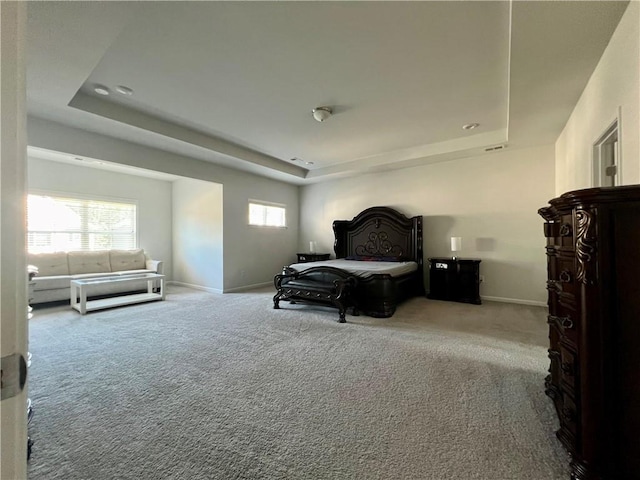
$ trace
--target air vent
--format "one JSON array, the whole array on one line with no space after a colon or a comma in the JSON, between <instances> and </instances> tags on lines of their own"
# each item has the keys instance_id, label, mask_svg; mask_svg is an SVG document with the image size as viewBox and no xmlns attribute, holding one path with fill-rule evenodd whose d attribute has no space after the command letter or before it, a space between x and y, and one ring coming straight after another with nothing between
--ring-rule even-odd
<instances>
[{"instance_id":1,"label":"air vent","mask_svg":"<svg viewBox=\"0 0 640 480\"><path fill-rule=\"evenodd\" d=\"M489 152L502 150L507 147L504 144L502 145L498 145L486 148L485 147L485 152Z\"/></svg>"}]
</instances>

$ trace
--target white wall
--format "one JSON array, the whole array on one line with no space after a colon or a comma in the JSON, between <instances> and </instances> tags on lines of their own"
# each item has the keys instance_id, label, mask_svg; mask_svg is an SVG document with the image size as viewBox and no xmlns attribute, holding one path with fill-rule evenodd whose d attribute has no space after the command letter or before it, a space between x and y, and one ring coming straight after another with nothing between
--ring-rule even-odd
<instances>
[{"instance_id":1,"label":"white wall","mask_svg":"<svg viewBox=\"0 0 640 480\"><path fill-rule=\"evenodd\" d=\"M34 158L28 158L28 188L30 192L34 191L55 192L106 198L115 200L119 199L136 200L138 208L138 244L151 258L164 261L164 271L168 279L172 279L171 214L172 189L171 182L70 164Z\"/></svg>"},{"instance_id":2,"label":"white wall","mask_svg":"<svg viewBox=\"0 0 640 480\"><path fill-rule=\"evenodd\" d=\"M220 184L224 186L223 212L224 290L228 291L252 285L272 282L274 274L280 271L283 265L291 263L295 256L298 234L298 186L219 166L215 164L128 142L33 117L28 117L29 145L36 147L88 157ZM248 199L262 200L287 205L288 229L257 229L248 226Z\"/></svg>"},{"instance_id":3,"label":"white wall","mask_svg":"<svg viewBox=\"0 0 640 480\"><path fill-rule=\"evenodd\" d=\"M619 107L621 111L620 138L622 165L620 181L624 185L640 183L640 125L639 120L640 96L640 2L631 1L566 125L556 144L556 195L572 190L593 186L592 175L592 146L617 117Z\"/></svg>"},{"instance_id":4,"label":"white wall","mask_svg":"<svg viewBox=\"0 0 640 480\"><path fill-rule=\"evenodd\" d=\"M306 252L310 238L318 242L318 251L333 252L332 222L336 219L351 219L363 209L374 206L388 206L396 208L408 216L422 215L424 226L424 259L434 256L450 256L450 236L463 236L463 249L457 256L482 259L481 273L485 278L480 294L486 299L495 299L547 305L545 240L542 229L543 221L536 213L554 194L554 146L549 146L512 150L429 165L387 172L376 173L301 187L301 231L299 247Z\"/></svg>"},{"instance_id":5,"label":"white wall","mask_svg":"<svg viewBox=\"0 0 640 480\"><path fill-rule=\"evenodd\" d=\"M299 187L236 171L230 170L223 181L224 187L224 276L225 291L230 291L248 286L272 283L275 273L279 273L284 265L294 262L299 230L298 224L299 216ZM248 203L250 199L286 205L287 228L254 227L248 225Z\"/></svg>"},{"instance_id":6,"label":"white wall","mask_svg":"<svg viewBox=\"0 0 640 480\"><path fill-rule=\"evenodd\" d=\"M0 356L2 360L3 397L11 384L19 377L17 365L12 370L5 362L15 354L25 358L28 350L28 323L26 319L27 307L25 233L26 149L26 40L26 27L27 11L25 3L13 2L0 2L0 56L2 60L0 67L0 284ZM27 386L13 396L2 399L0 410L0 477L7 479L21 479L27 477L27 435L26 406L29 381L27 377Z\"/></svg>"},{"instance_id":7,"label":"white wall","mask_svg":"<svg viewBox=\"0 0 640 480\"><path fill-rule=\"evenodd\" d=\"M194 286L221 293L224 289L223 266L223 186L219 184L189 179L182 179L173 181L173 280L178 283Z\"/></svg>"}]
</instances>

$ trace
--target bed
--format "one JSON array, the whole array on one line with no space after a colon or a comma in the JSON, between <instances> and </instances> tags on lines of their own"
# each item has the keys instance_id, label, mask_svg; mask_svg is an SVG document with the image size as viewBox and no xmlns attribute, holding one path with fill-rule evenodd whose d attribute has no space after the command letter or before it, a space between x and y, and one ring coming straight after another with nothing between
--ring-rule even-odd
<instances>
[{"instance_id":1,"label":"bed","mask_svg":"<svg viewBox=\"0 0 640 480\"><path fill-rule=\"evenodd\" d=\"M273 278L277 292L273 299L275 308L279 308L279 300L326 305L338 308L340 322L345 322L345 312L350 308L355 316L361 312L372 317L390 317L395 312L397 305L407 298L424 294L423 258L422 249L422 216L409 218L391 207L372 207L363 211L350 220L337 220L333 222L335 260L292 264L284 268L282 272Z\"/></svg>"}]
</instances>

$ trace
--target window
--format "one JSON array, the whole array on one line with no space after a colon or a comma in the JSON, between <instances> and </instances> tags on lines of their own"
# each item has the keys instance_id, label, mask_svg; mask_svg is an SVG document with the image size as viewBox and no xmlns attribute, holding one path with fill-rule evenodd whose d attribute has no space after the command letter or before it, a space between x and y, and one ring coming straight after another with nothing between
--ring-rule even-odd
<instances>
[{"instance_id":1,"label":"window","mask_svg":"<svg viewBox=\"0 0 640 480\"><path fill-rule=\"evenodd\" d=\"M137 247L137 204L132 202L127 203L84 198L78 198L33 194L29 194L27 207L28 253L40 253L61 251L80 250L132 249Z\"/></svg>"},{"instance_id":2,"label":"window","mask_svg":"<svg viewBox=\"0 0 640 480\"><path fill-rule=\"evenodd\" d=\"M285 206L276 204L267 204L263 202L251 201L249 203L249 224L257 226L282 227L286 227L286 210Z\"/></svg>"}]
</instances>

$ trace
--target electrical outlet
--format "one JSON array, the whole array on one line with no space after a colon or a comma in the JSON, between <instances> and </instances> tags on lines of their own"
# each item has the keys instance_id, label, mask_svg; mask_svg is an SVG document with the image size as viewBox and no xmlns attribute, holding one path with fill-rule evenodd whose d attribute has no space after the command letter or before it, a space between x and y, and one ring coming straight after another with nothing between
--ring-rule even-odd
<instances>
[{"instance_id":1,"label":"electrical outlet","mask_svg":"<svg viewBox=\"0 0 640 480\"><path fill-rule=\"evenodd\" d=\"M482 283L485 281L484 277L483 275L479 275L479 282Z\"/></svg>"}]
</instances>

